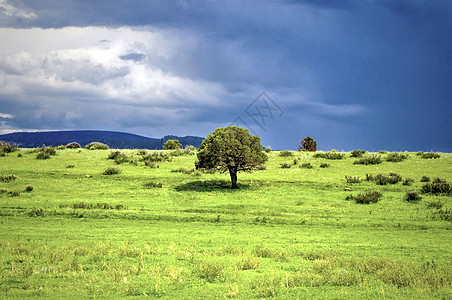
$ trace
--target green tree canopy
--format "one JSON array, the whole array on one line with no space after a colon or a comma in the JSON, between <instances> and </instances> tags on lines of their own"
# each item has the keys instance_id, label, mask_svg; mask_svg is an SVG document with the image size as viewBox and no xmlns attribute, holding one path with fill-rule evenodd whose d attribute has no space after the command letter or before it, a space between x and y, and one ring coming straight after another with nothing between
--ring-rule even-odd
<instances>
[{"instance_id":1,"label":"green tree canopy","mask_svg":"<svg viewBox=\"0 0 452 300\"><path fill-rule=\"evenodd\" d=\"M237 181L237 171L250 171L259 167L267 161L267 157L263 150L259 137L255 135L250 135L248 129L244 129L240 127L230 126L228 127L218 128L213 132L208 135L201 145L197 156L198 160L195 164L197 169L204 168L210 169L215 168L222 172L229 171L233 188L238 188Z\"/></svg>"},{"instance_id":2,"label":"green tree canopy","mask_svg":"<svg viewBox=\"0 0 452 300\"><path fill-rule=\"evenodd\" d=\"M182 149L182 144L176 139L172 140L167 140L164 145L163 148L165 150L169 150Z\"/></svg>"}]
</instances>

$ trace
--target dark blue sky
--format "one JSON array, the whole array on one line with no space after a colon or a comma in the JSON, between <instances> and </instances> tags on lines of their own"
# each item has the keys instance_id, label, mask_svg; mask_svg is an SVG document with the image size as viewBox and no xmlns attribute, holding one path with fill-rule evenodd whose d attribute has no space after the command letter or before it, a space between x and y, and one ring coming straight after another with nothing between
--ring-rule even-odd
<instances>
[{"instance_id":1,"label":"dark blue sky","mask_svg":"<svg viewBox=\"0 0 452 300\"><path fill-rule=\"evenodd\" d=\"M216 128L235 124L247 127L262 138L262 143L276 149L296 149L298 143L304 136L313 136L322 150L339 149L452 151L452 98L452 0L373 0L239 1L114 1L0 0L0 131L96 129L124 131L154 137L170 134L205 136Z\"/></svg>"}]
</instances>

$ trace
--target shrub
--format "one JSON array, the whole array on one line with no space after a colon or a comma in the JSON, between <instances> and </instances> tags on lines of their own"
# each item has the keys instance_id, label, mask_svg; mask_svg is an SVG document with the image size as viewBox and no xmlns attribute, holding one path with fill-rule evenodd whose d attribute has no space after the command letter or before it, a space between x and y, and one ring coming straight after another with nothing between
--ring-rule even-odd
<instances>
[{"instance_id":1,"label":"shrub","mask_svg":"<svg viewBox=\"0 0 452 300\"><path fill-rule=\"evenodd\" d=\"M145 188L162 188L163 184L160 182L156 182L150 181L143 184L144 189Z\"/></svg>"},{"instance_id":2,"label":"shrub","mask_svg":"<svg viewBox=\"0 0 452 300\"><path fill-rule=\"evenodd\" d=\"M70 142L72 143L68 143L66 146L67 149L77 149L82 148L80 144L76 142Z\"/></svg>"},{"instance_id":3,"label":"shrub","mask_svg":"<svg viewBox=\"0 0 452 300\"><path fill-rule=\"evenodd\" d=\"M107 150L111 148L107 145L99 142L91 142L85 146L85 149L90 150Z\"/></svg>"},{"instance_id":4,"label":"shrub","mask_svg":"<svg viewBox=\"0 0 452 300\"><path fill-rule=\"evenodd\" d=\"M299 144L298 149L300 151L308 151L315 152L317 149L317 144L311 137L307 136L301 140L301 144Z\"/></svg>"},{"instance_id":5,"label":"shrub","mask_svg":"<svg viewBox=\"0 0 452 300\"><path fill-rule=\"evenodd\" d=\"M373 174L366 174L366 180L369 181L373 181L378 185L385 185L389 183L390 184L395 184L401 181L403 179L402 178L399 174L395 173L389 173L389 175L387 176L383 174L371 175Z\"/></svg>"},{"instance_id":6,"label":"shrub","mask_svg":"<svg viewBox=\"0 0 452 300\"><path fill-rule=\"evenodd\" d=\"M416 156L421 156L425 153L422 151L418 151L416 154Z\"/></svg>"},{"instance_id":7,"label":"shrub","mask_svg":"<svg viewBox=\"0 0 452 300\"><path fill-rule=\"evenodd\" d=\"M182 144L176 139L172 140L167 140L163 146L164 151L165 150L169 150L182 149Z\"/></svg>"},{"instance_id":8,"label":"shrub","mask_svg":"<svg viewBox=\"0 0 452 300\"><path fill-rule=\"evenodd\" d=\"M73 168L76 166L73 164L68 164L67 163L66 168Z\"/></svg>"},{"instance_id":9,"label":"shrub","mask_svg":"<svg viewBox=\"0 0 452 300\"><path fill-rule=\"evenodd\" d=\"M389 152L385 150L381 150L377 153L381 154L385 154Z\"/></svg>"},{"instance_id":10,"label":"shrub","mask_svg":"<svg viewBox=\"0 0 452 300\"><path fill-rule=\"evenodd\" d=\"M194 168L188 169L183 167L179 167L181 168L171 170L171 172L177 173L181 173L190 174L196 171L195 170Z\"/></svg>"},{"instance_id":11,"label":"shrub","mask_svg":"<svg viewBox=\"0 0 452 300\"><path fill-rule=\"evenodd\" d=\"M411 185L412 182L414 182L414 179L410 178L405 178L405 179L402 183L402 184L407 186Z\"/></svg>"},{"instance_id":12,"label":"shrub","mask_svg":"<svg viewBox=\"0 0 452 300\"><path fill-rule=\"evenodd\" d=\"M272 150L270 146L268 146L264 148L264 151L267 153L271 152Z\"/></svg>"},{"instance_id":13,"label":"shrub","mask_svg":"<svg viewBox=\"0 0 452 300\"><path fill-rule=\"evenodd\" d=\"M405 196L405 200L409 202L415 202L421 200L422 198L417 191L408 191Z\"/></svg>"},{"instance_id":14,"label":"shrub","mask_svg":"<svg viewBox=\"0 0 452 300\"><path fill-rule=\"evenodd\" d=\"M430 182L430 177L426 176L422 176L421 181L422 182Z\"/></svg>"},{"instance_id":15,"label":"shrub","mask_svg":"<svg viewBox=\"0 0 452 300\"><path fill-rule=\"evenodd\" d=\"M105 175L114 175L118 174L122 172L118 167L109 167L102 173Z\"/></svg>"},{"instance_id":16,"label":"shrub","mask_svg":"<svg viewBox=\"0 0 452 300\"><path fill-rule=\"evenodd\" d=\"M391 162L399 162L403 160L408 158L408 154L401 153L395 152L393 153L387 154L386 161Z\"/></svg>"},{"instance_id":17,"label":"shrub","mask_svg":"<svg viewBox=\"0 0 452 300\"><path fill-rule=\"evenodd\" d=\"M372 165L376 164L380 164L382 161L381 156L376 154L371 154L373 155L365 156L355 161L354 162L353 164Z\"/></svg>"},{"instance_id":18,"label":"shrub","mask_svg":"<svg viewBox=\"0 0 452 300\"><path fill-rule=\"evenodd\" d=\"M280 152L279 155L279 156L284 157L288 157L293 156L293 153L292 152L287 150L284 150Z\"/></svg>"},{"instance_id":19,"label":"shrub","mask_svg":"<svg viewBox=\"0 0 452 300\"><path fill-rule=\"evenodd\" d=\"M424 185L421 190L422 193L443 194L451 194L452 190L451 184L444 179L440 178L434 178L431 183L429 182Z\"/></svg>"},{"instance_id":20,"label":"shrub","mask_svg":"<svg viewBox=\"0 0 452 300\"><path fill-rule=\"evenodd\" d=\"M144 161L145 165L146 166L152 168L159 168L159 166L156 162L152 161Z\"/></svg>"},{"instance_id":21,"label":"shrub","mask_svg":"<svg viewBox=\"0 0 452 300\"><path fill-rule=\"evenodd\" d=\"M351 152L350 157L363 157L361 156L367 152L368 151L356 149L352 151Z\"/></svg>"},{"instance_id":22,"label":"shrub","mask_svg":"<svg viewBox=\"0 0 452 300\"><path fill-rule=\"evenodd\" d=\"M331 152L317 152L312 156L315 158L321 158L333 160L338 160L342 159L345 155L344 153L335 152L329 151Z\"/></svg>"},{"instance_id":23,"label":"shrub","mask_svg":"<svg viewBox=\"0 0 452 300\"><path fill-rule=\"evenodd\" d=\"M11 191L10 194L11 197L16 197L20 196L20 192L18 191Z\"/></svg>"},{"instance_id":24,"label":"shrub","mask_svg":"<svg viewBox=\"0 0 452 300\"><path fill-rule=\"evenodd\" d=\"M346 200L356 200L354 201L358 204L366 204L375 203L379 201L383 194L377 191L372 191L370 192L358 194L357 196L350 195L346 197Z\"/></svg>"},{"instance_id":25,"label":"shrub","mask_svg":"<svg viewBox=\"0 0 452 300\"><path fill-rule=\"evenodd\" d=\"M360 183L361 181L360 177L356 176L345 176L346 182L349 183Z\"/></svg>"},{"instance_id":26,"label":"shrub","mask_svg":"<svg viewBox=\"0 0 452 300\"><path fill-rule=\"evenodd\" d=\"M116 162L114 163L120 164L128 161L128 156L124 153L118 150L114 151L109 153L108 159L112 159Z\"/></svg>"},{"instance_id":27,"label":"shrub","mask_svg":"<svg viewBox=\"0 0 452 300\"><path fill-rule=\"evenodd\" d=\"M288 163L283 163L279 165L281 166L279 167L284 168L291 168L292 165Z\"/></svg>"},{"instance_id":28,"label":"shrub","mask_svg":"<svg viewBox=\"0 0 452 300\"><path fill-rule=\"evenodd\" d=\"M427 153L423 153L421 154L421 158L428 159L435 159L440 158L440 155L437 153L433 152L429 152Z\"/></svg>"},{"instance_id":29,"label":"shrub","mask_svg":"<svg viewBox=\"0 0 452 300\"><path fill-rule=\"evenodd\" d=\"M330 164L328 163L321 163L320 166L320 168L329 168L330 166Z\"/></svg>"},{"instance_id":30,"label":"shrub","mask_svg":"<svg viewBox=\"0 0 452 300\"><path fill-rule=\"evenodd\" d=\"M158 162L169 161L172 159L170 155L167 153L161 152L161 151L159 152L153 152L149 154L145 155L142 156L141 160L145 162Z\"/></svg>"},{"instance_id":31,"label":"shrub","mask_svg":"<svg viewBox=\"0 0 452 300\"><path fill-rule=\"evenodd\" d=\"M313 167L313 165L311 163L307 162L308 163L304 163L300 166L303 168L312 169Z\"/></svg>"},{"instance_id":32,"label":"shrub","mask_svg":"<svg viewBox=\"0 0 452 300\"><path fill-rule=\"evenodd\" d=\"M11 175L2 175L0 176L0 180L1 182L5 182L6 183L17 179L17 176L13 174L9 174Z\"/></svg>"},{"instance_id":33,"label":"shrub","mask_svg":"<svg viewBox=\"0 0 452 300\"><path fill-rule=\"evenodd\" d=\"M34 190L34 186L28 185L25 189L26 192L30 192Z\"/></svg>"},{"instance_id":34,"label":"shrub","mask_svg":"<svg viewBox=\"0 0 452 300\"><path fill-rule=\"evenodd\" d=\"M40 152L36 155L36 159L44 160L46 159L50 159L50 154L42 152Z\"/></svg>"},{"instance_id":35,"label":"shrub","mask_svg":"<svg viewBox=\"0 0 452 300\"><path fill-rule=\"evenodd\" d=\"M445 210L441 209L437 210L434 214L434 218L437 219L448 221L452 221L452 210L446 208Z\"/></svg>"},{"instance_id":36,"label":"shrub","mask_svg":"<svg viewBox=\"0 0 452 300\"><path fill-rule=\"evenodd\" d=\"M434 201L429 202L427 206L428 208L432 208L441 209L443 207L444 203L438 200L434 200Z\"/></svg>"},{"instance_id":37,"label":"shrub","mask_svg":"<svg viewBox=\"0 0 452 300\"><path fill-rule=\"evenodd\" d=\"M0 141L0 152L1 154L10 153L14 152L19 150L19 148L10 143L2 141Z\"/></svg>"}]
</instances>

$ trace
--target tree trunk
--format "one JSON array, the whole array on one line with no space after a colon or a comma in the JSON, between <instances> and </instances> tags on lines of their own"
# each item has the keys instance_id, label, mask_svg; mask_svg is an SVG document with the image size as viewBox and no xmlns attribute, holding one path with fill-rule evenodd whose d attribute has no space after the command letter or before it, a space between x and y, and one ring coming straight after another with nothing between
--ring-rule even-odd
<instances>
[{"instance_id":1,"label":"tree trunk","mask_svg":"<svg viewBox=\"0 0 452 300\"><path fill-rule=\"evenodd\" d=\"M237 189L239 188L237 184L237 170L234 168L229 168L229 171L231 179L232 186L230 187L233 189Z\"/></svg>"}]
</instances>

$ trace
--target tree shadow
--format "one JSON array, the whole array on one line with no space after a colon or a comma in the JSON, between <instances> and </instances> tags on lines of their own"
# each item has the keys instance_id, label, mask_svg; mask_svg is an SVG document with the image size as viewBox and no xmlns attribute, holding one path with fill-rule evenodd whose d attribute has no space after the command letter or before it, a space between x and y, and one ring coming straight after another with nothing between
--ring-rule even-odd
<instances>
[{"instance_id":1,"label":"tree shadow","mask_svg":"<svg viewBox=\"0 0 452 300\"><path fill-rule=\"evenodd\" d=\"M227 192L232 192L239 191L245 189L249 189L251 185L240 183L238 183L239 189L231 189L231 182L226 180L196 180L198 181L193 181L178 185L175 188L176 191L185 191L208 192L216 191Z\"/></svg>"}]
</instances>

